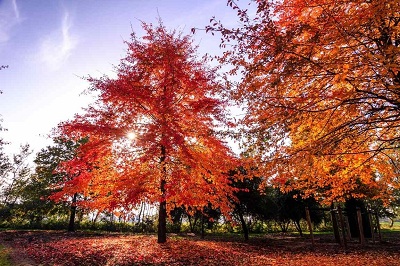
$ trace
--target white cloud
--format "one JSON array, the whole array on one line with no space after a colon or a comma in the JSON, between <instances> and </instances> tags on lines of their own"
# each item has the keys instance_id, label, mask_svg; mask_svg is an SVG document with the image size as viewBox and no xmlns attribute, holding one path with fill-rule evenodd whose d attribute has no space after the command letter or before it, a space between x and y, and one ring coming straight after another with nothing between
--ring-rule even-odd
<instances>
[{"instance_id":1,"label":"white cloud","mask_svg":"<svg viewBox=\"0 0 400 266\"><path fill-rule=\"evenodd\" d=\"M15 16L15 17L18 21L20 18L19 9L17 3L17 1L16 0L12 0L12 4Z\"/></svg>"},{"instance_id":2,"label":"white cloud","mask_svg":"<svg viewBox=\"0 0 400 266\"><path fill-rule=\"evenodd\" d=\"M64 12L62 19L61 27L51 34L45 37L42 41L40 46L39 59L43 62L52 70L58 70L67 60L71 54L73 49L77 46L78 41L76 37L71 34L72 21L71 20L68 12Z\"/></svg>"},{"instance_id":3,"label":"white cloud","mask_svg":"<svg viewBox=\"0 0 400 266\"><path fill-rule=\"evenodd\" d=\"M7 42L10 38L10 34L13 27L19 23L21 22L21 20L18 5L16 0L9 0L11 1L2 2L0 6L0 44Z\"/></svg>"}]
</instances>

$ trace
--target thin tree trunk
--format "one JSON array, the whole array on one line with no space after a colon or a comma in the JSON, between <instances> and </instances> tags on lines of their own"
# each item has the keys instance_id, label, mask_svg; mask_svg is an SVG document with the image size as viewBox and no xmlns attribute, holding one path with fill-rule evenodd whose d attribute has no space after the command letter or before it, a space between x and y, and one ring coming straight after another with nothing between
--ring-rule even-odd
<instances>
[{"instance_id":1,"label":"thin tree trunk","mask_svg":"<svg viewBox=\"0 0 400 266\"><path fill-rule=\"evenodd\" d=\"M195 233L195 228L197 224L198 219L197 219L196 215L197 216L196 214L193 216L188 215L189 224L191 233Z\"/></svg>"},{"instance_id":2,"label":"thin tree trunk","mask_svg":"<svg viewBox=\"0 0 400 266\"><path fill-rule=\"evenodd\" d=\"M334 209L334 205L332 202L331 207L331 213L332 223L334 234L335 239L338 244L341 244L341 242L339 230L338 223L336 215L336 211Z\"/></svg>"},{"instance_id":3,"label":"thin tree trunk","mask_svg":"<svg viewBox=\"0 0 400 266\"><path fill-rule=\"evenodd\" d=\"M244 235L245 241L248 241L249 239L249 231L245 220L241 211L238 212L239 217L242 227Z\"/></svg>"},{"instance_id":4,"label":"thin tree trunk","mask_svg":"<svg viewBox=\"0 0 400 266\"><path fill-rule=\"evenodd\" d=\"M98 218L100 214L100 211L98 211L92 221L93 226L97 221Z\"/></svg>"},{"instance_id":5,"label":"thin tree trunk","mask_svg":"<svg viewBox=\"0 0 400 266\"><path fill-rule=\"evenodd\" d=\"M144 207L144 202L141 203L140 211L139 211L137 224L140 224L142 220L141 215L142 217L142 211L144 213L143 209Z\"/></svg>"},{"instance_id":6,"label":"thin tree trunk","mask_svg":"<svg viewBox=\"0 0 400 266\"><path fill-rule=\"evenodd\" d=\"M347 241L345 224L343 214L342 209L339 205L338 207L338 210L339 220L341 228L342 234L342 243L345 249L346 251L347 249Z\"/></svg>"},{"instance_id":7,"label":"thin tree trunk","mask_svg":"<svg viewBox=\"0 0 400 266\"><path fill-rule=\"evenodd\" d=\"M310 215L310 212L308 207L306 207L305 210L307 223L308 225L310 236L312 244L312 248L314 249L315 245L315 241L313 231L313 227ZM301 229L300 225L299 223L300 231ZM302 232L301 235L302 237Z\"/></svg>"},{"instance_id":8,"label":"thin tree trunk","mask_svg":"<svg viewBox=\"0 0 400 266\"><path fill-rule=\"evenodd\" d=\"M390 223L389 227L392 228L394 224L394 219L390 217L389 216L390 222Z\"/></svg>"},{"instance_id":9,"label":"thin tree trunk","mask_svg":"<svg viewBox=\"0 0 400 266\"><path fill-rule=\"evenodd\" d=\"M188 213L187 216L189 222L190 232L193 233L193 231L192 218Z\"/></svg>"},{"instance_id":10,"label":"thin tree trunk","mask_svg":"<svg viewBox=\"0 0 400 266\"><path fill-rule=\"evenodd\" d=\"M159 210L158 229L158 243L165 243L166 241L166 219L167 215L166 210L166 203L165 199L163 200L161 200ZM163 183L162 187L166 186L165 185L165 180L163 180L162 183Z\"/></svg>"},{"instance_id":11,"label":"thin tree trunk","mask_svg":"<svg viewBox=\"0 0 400 266\"><path fill-rule=\"evenodd\" d=\"M70 217L69 221L68 230L70 232L74 232L75 230L75 224L76 208L77 210L76 204L77 198L77 194L76 192L73 196L73 197L70 210Z\"/></svg>"},{"instance_id":12,"label":"thin tree trunk","mask_svg":"<svg viewBox=\"0 0 400 266\"><path fill-rule=\"evenodd\" d=\"M160 186L161 196L159 209L158 226L158 243L165 243L166 241L166 220L167 216L166 207L165 190L166 180L166 168L164 164L166 157L166 151L164 146L161 146L161 154L160 161L162 168L162 177L160 182Z\"/></svg>"},{"instance_id":13,"label":"thin tree trunk","mask_svg":"<svg viewBox=\"0 0 400 266\"><path fill-rule=\"evenodd\" d=\"M278 222L279 227L280 225L281 231L282 233L286 233L288 230L289 224L290 226L290 220L289 222L285 221L280 221L282 222Z\"/></svg>"},{"instance_id":14,"label":"thin tree trunk","mask_svg":"<svg viewBox=\"0 0 400 266\"><path fill-rule=\"evenodd\" d=\"M205 237L204 221L204 215L202 212L201 219L201 238L204 239Z\"/></svg>"},{"instance_id":15,"label":"thin tree trunk","mask_svg":"<svg viewBox=\"0 0 400 266\"><path fill-rule=\"evenodd\" d=\"M295 220L294 222L295 226L299 233L302 238L303 236L303 234L302 229L300 224L300 220Z\"/></svg>"}]
</instances>

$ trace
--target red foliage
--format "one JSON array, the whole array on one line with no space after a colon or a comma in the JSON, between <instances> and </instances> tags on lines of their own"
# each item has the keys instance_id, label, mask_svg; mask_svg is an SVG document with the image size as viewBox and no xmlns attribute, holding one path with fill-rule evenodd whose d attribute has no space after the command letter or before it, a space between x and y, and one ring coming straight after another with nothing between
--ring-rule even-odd
<instances>
[{"instance_id":1,"label":"red foliage","mask_svg":"<svg viewBox=\"0 0 400 266\"><path fill-rule=\"evenodd\" d=\"M76 116L74 120L60 124L57 134L74 139L89 138L88 142L79 147L78 156L62 165L60 170L69 173L73 178L65 183L63 190L53 197L60 198L77 193L83 195L85 202L79 203L97 209L128 209L143 201L154 203L167 203L168 210L178 206L187 206L201 210L209 204L225 213L230 211L230 201L234 196L229 171L238 166L234 155L216 133L215 129L227 122L224 114L225 102L218 96L222 86L218 80L215 69L207 67L205 59L198 58L189 36L182 36L174 32L168 32L162 24L157 27L143 23L143 27L147 34L141 39L132 34L132 40L128 43L128 54L116 68L117 77L87 78L91 85L89 91L95 92L97 99L95 103L87 108L85 114ZM133 132L136 138L129 138Z\"/></svg>"}]
</instances>

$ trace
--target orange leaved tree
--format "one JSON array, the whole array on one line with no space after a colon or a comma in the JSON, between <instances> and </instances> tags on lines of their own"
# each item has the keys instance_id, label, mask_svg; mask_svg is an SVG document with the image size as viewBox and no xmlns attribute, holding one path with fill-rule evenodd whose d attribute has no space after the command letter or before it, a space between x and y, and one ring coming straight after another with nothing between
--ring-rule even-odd
<instances>
[{"instance_id":1,"label":"orange leaved tree","mask_svg":"<svg viewBox=\"0 0 400 266\"><path fill-rule=\"evenodd\" d=\"M91 84L89 91L94 92L97 97L96 102L87 108L83 115L76 115L74 120L60 124L57 134L63 134L75 139L88 137L88 142L80 147L79 154L76 159L64 163L63 168L79 174L72 180L67 182L59 196L77 193L81 193L90 207L101 209L131 208L143 200L159 204L158 243L166 242L166 220L168 211L177 206L189 206L194 210L201 210L209 204L227 214L230 208L229 198L233 197L233 189L230 185L229 170L236 167L236 157L219 137L216 130L226 123L225 111L226 103L217 97L222 87L217 79L216 71L206 65L206 59L199 59L190 37L168 31L161 23L157 28L143 22L143 27L146 33L141 39L133 33L129 42L127 55L116 68L117 77L88 78Z\"/></svg>"},{"instance_id":2,"label":"orange leaved tree","mask_svg":"<svg viewBox=\"0 0 400 266\"><path fill-rule=\"evenodd\" d=\"M227 3L236 10L243 26L237 29L227 29L215 18L207 30L218 31L223 35L222 47L230 44L234 47L226 51L222 60L233 64L242 74L242 82L233 93L233 97L246 106L247 113L244 119L246 143L249 152L260 161L259 169L264 168L264 173L285 184L306 190L308 195L314 195L328 201L341 200L351 197L387 197L399 183L391 161L397 158L396 152L400 145L400 2L396 0L368 1L364 0L287 0L277 1L261 0L255 1L255 13L242 9L232 1Z\"/></svg>"}]
</instances>

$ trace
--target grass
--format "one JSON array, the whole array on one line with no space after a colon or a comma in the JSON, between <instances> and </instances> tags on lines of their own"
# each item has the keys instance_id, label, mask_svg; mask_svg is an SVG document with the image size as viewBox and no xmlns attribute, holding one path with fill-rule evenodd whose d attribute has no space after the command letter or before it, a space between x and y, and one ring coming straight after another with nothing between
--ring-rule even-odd
<instances>
[{"instance_id":1,"label":"grass","mask_svg":"<svg viewBox=\"0 0 400 266\"><path fill-rule=\"evenodd\" d=\"M0 245L0 266L11 266L10 261L9 253L7 249L4 246Z\"/></svg>"},{"instance_id":2,"label":"grass","mask_svg":"<svg viewBox=\"0 0 400 266\"><path fill-rule=\"evenodd\" d=\"M398 221L394 222L392 227L390 227L390 223L385 221L380 223L381 227L382 230L389 231L400 231L400 221Z\"/></svg>"}]
</instances>

